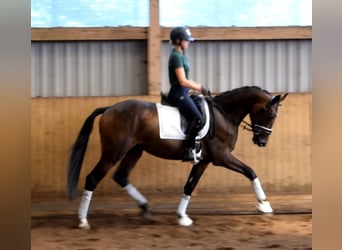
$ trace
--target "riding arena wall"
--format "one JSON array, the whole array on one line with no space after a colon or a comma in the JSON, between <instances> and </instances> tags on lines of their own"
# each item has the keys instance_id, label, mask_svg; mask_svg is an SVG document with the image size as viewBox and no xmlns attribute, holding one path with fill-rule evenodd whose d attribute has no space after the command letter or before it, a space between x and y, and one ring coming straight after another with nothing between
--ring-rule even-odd
<instances>
[{"instance_id":1,"label":"riding arena wall","mask_svg":"<svg viewBox=\"0 0 342 250\"><path fill-rule=\"evenodd\" d=\"M31 38L31 199L46 197L66 197L67 167L70 150L86 117L97 107L110 105L128 99L135 99L158 102L160 98L159 93L168 89L167 70L166 60L172 47L168 44L170 28L160 26L158 22L158 5L150 5L150 11L154 21L147 27L64 28L32 28ZM312 27L290 27L195 27L191 29L197 42L189 48L189 59L192 66L192 78L207 85L212 92L217 93L246 85L257 85L273 93L290 93L282 105L267 147L259 148L252 143L252 134L241 127L234 154L239 159L253 168L264 186L266 193L311 193L312 176L311 151L312 90L311 81ZM131 182L147 196L151 194L181 194L191 168L191 164L178 161L164 160L144 153L130 177ZM210 164L197 186L195 193L213 193L217 194L238 193L253 193L250 182L243 175ZM80 193L83 188L85 177L98 161L100 154L100 145L98 129L98 118L96 118L85 157L78 187ZM98 186L96 195L126 195L124 191L111 179L115 166Z\"/></svg>"},{"instance_id":2,"label":"riding arena wall","mask_svg":"<svg viewBox=\"0 0 342 250\"><path fill-rule=\"evenodd\" d=\"M259 148L252 143L252 134L241 127L234 154L237 158L246 163L255 170L265 189L266 193L311 193L312 175L311 152L311 136L312 132L311 123L312 93L290 93L279 109L279 115L274 126L274 132L270 137L269 144L264 148ZM97 107L110 105L128 99L136 99L155 102L159 102L159 96L144 96L98 97L31 98L31 194L33 199L48 196L65 196L66 186L67 166L70 150L86 117ZM191 164L178 161L164 160L144 153L130 177L131 182L135 185L146 195L151 194L183 193L183 188L191 168ZM242 175L220 167L209 165L198 185L195 193L251 193L252 189L250 182ZM98 129L98 118L96 118L84 161L79 182L79 192L83 189L85 177L98 161L100 154L100 145ZM120 188L112 179L112 175L115 170L115 166L97 187L97 194L104 195L121 195L125 193Z\"/></svg>"}]
</instances>

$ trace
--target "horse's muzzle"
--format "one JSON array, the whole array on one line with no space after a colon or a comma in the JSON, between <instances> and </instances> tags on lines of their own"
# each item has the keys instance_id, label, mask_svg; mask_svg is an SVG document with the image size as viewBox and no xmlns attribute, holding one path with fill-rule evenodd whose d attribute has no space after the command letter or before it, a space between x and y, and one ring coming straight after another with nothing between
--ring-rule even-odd
<instances>
[{"instance_id":1,"label":"horse's muzzle","mask_svg":"<svg viewBox=\"0 0 342 250\"><path fill-rule=\"evenodd\" d=\"M258 135L254 135L252 139L254 143L255 144L259 146L260 147L265 147L267 145L268 137Z\"/></svg>"}]
</instances>

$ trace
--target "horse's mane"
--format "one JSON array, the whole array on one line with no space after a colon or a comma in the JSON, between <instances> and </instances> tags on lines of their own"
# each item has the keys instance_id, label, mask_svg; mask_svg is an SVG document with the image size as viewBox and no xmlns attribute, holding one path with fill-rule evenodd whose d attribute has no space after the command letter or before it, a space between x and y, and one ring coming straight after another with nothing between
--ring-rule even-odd
<instances>
[{"instance_id":1,"label":"horse's mane","mask_svg":"<svg viewBox=\"0 0 342 250\"><path fill-rule=\"evenodd\" d=\"M244 92L254 90L263 92L269 95L271 95L271 93L266 90L263 89L258 86L252 85L254 86L245 86L237 88L220 93L214 97L216 98L214 99L219 99L223 97L226 98L231 98L236 95L242 93L240 92Z\"/></svg>"},{"instance_id":2,"label":"horse's mane","mask_svg":"<svg viewBox=\"0 0 342 250\"><path fill-rule=\"evenodd\" d=\"M220 93L213 98L212 101L213 106L214 106L219 109L222 113L226 113L227 112L227 108L229 109L233 109L233 110L237 108L237 106L241 105L241 101L244 105L247 104L246 97L242 99L242 95L240 94L247 94L248 98L249 101L252 101L251 97L252 96L247 93L254 93L255 98L256 97L262 94L266 94L271 96L270 92L264 90L258 86L253 85L251 86L245 86L237 88Z\"/></svg>"}]
</instances>

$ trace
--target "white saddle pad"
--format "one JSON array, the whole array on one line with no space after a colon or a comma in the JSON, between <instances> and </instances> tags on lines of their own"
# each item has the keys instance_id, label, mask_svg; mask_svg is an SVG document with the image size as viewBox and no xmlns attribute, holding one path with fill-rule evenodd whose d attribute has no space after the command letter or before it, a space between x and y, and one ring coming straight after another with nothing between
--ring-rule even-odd
<instances>
[{"instance_id":1,"label":"white saddle pad","mask_svg":"<svg viewBox=\"0 0 342 250\"><path fill-rule=\"evenodd\" d=\"M178 108L169 106L163 105L159 103L156 103L158 113L159 127L160 139L170 139L185 140L186 136L181 128L181 116ZM206 122L202 129L201 129L195 139L202 139L207 133L209 129L210 123L210 118L208 105L206 101L204 102L204 107L206 115Z\"/></svg>"}]
</instances>

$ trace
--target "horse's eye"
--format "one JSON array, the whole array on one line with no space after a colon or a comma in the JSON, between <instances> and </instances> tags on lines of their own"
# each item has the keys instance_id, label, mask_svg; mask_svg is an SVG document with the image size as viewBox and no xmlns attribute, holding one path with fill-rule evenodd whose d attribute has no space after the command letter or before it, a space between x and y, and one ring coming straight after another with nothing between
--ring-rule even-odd
<instances>
[{"instance_id":1,"label":"horse's eye","mask_svg":"<svg viewBox=\"0 0 342 250\"><path fill-rule=\"evenodd\" d=\"M267 114L266 117L267 119L272 120L277 116L277 114L272 112L272 113Z\"/></svg>"}]
</instances>

